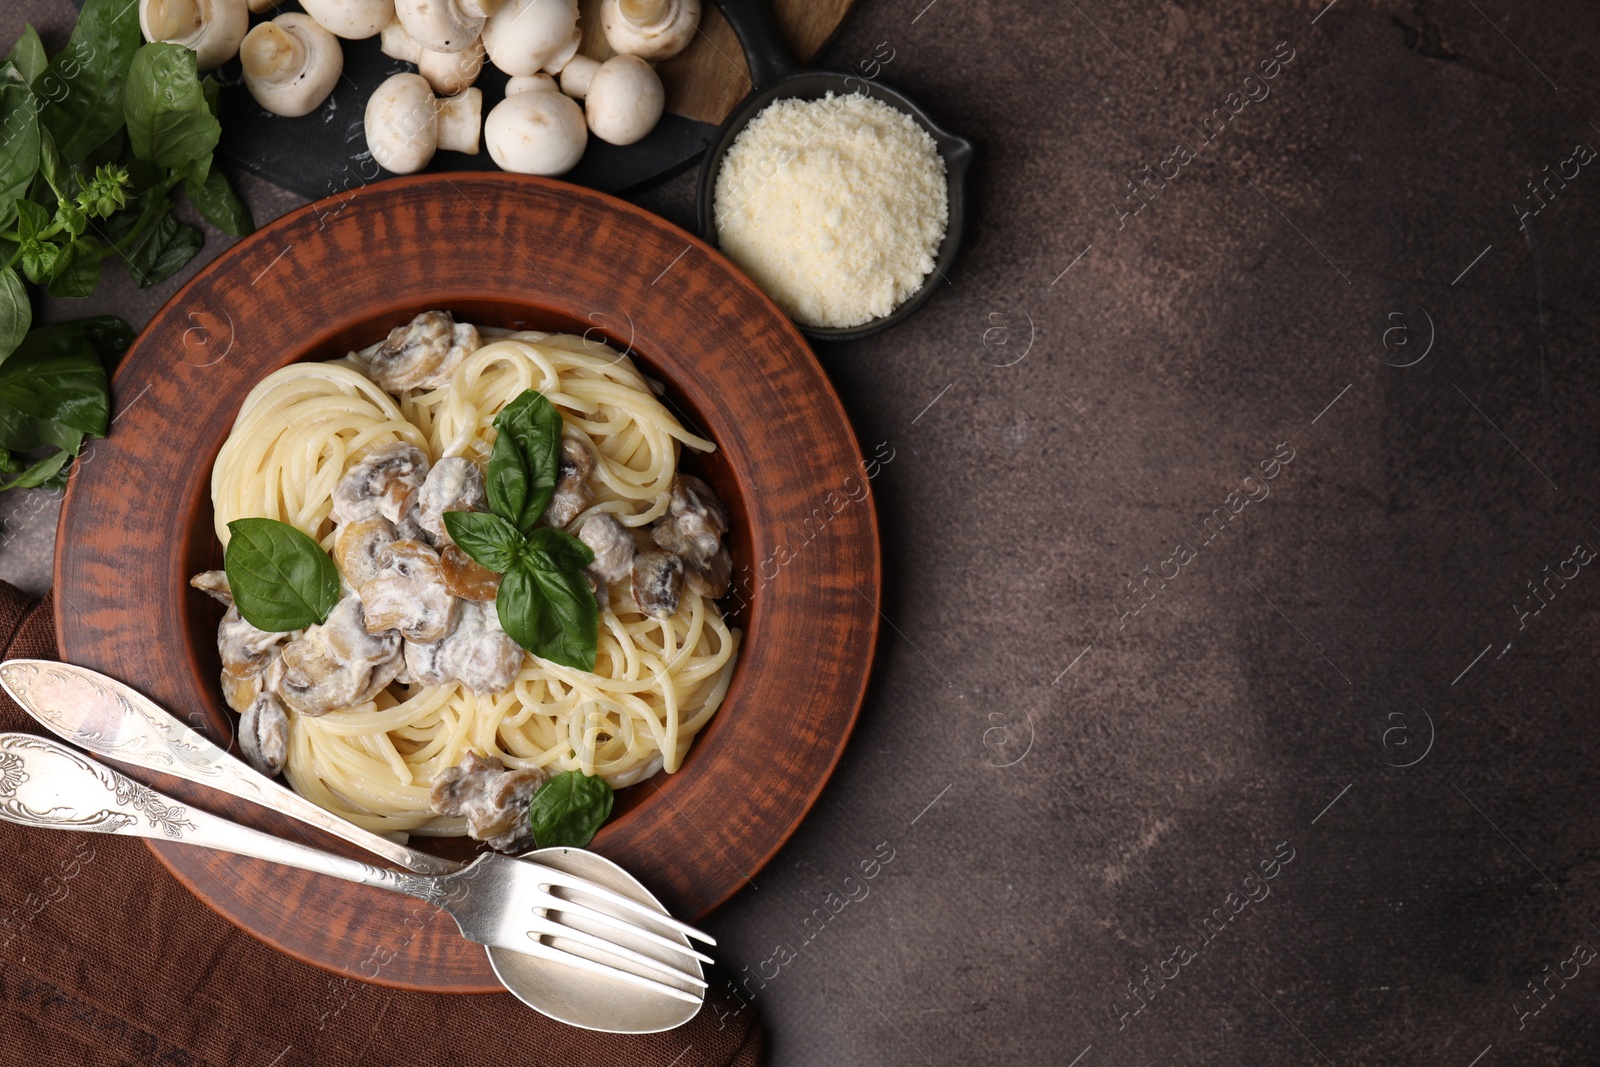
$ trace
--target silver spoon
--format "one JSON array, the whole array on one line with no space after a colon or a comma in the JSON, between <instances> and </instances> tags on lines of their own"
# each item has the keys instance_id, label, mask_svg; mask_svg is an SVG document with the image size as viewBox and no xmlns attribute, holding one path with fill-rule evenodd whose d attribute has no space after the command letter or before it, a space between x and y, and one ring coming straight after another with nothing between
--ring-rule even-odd
<instances>
[{"instance_id":1,"label":"silver spoon","mask_svg":"<svg viewBox=\"0 0 1600 1067\"><path fill-rule=\"evenodd\" d=\"M143 695L115 679L83 667L46 660L13 660L0 663L0 685L33 717L61 738L106 758L188 780L266 807L332 834L418 874L447 875L463 869L461 864L424 853L363 829L319 807L234 758ZM611 978L494 946L485 946L491 966L508 991L531 1008L571 1025L617 1033L648 1033L673 1028L693 1018L700 1006L642 987L622 987ZM541 871L538 879L543 885L584 891L628 916L630 932L662 949L658 939L675 943L687 934L713 945L714 940L675 919L633 875L613 862L588 850L554 848L531 851L518 858ZM660 925L660 933L631 926L642 919ZM598 936L613 936L596 928L588 931Z\"/></svg>"}]
</instances>

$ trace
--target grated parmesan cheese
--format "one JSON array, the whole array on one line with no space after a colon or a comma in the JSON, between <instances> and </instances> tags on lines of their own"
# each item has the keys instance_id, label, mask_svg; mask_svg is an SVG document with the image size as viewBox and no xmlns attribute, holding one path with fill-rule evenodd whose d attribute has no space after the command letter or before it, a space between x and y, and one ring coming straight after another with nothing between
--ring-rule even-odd
<instances>
[{"instance_id":1,"label":"grated parmesan cheese","mask_svg":"<svg viewBox=\"0 0 1600 1067\"><path fill-rule=\"evenodd\" d=\"M725 156L715 186L715 213L719 245L783 310L802 325L852 328L888 314L922 287L947 228L949 204L945 167L933 138L906 113L860 93L840 98L831 93L818 100L782 99L766 107L742 130Z\"/></svg>"}]
</instances>

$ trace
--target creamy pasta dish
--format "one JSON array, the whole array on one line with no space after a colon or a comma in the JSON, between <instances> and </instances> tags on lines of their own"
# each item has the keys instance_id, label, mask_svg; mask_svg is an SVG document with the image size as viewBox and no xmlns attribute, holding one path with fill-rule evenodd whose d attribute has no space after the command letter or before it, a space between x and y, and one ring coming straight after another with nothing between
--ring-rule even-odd
<instances>
[{"instance_id":1,"label":"creamy pasta dish","mask_svg":"<svg viewBox=\"0 0 1600 1067\"><path fill-rule=\"evenodd\" d=\"M384 342L330 362L295 363L268 376L249 393L214 466L211 485L217 535L227 550L227 566L191 582L229 606L218 630L224 698L240 716L239 739L246 759L320 805L374 831L474 837L506 850L532 844L528 805L543 786L566 771L617 789L676 769L727 693L740 639L715 602L729 587L728 514L706 482L679 470L680 449L710 453L714 444L685 430L625 354L578 336L478 329L436 310L395 328Z\"/></svg>"}]
</instances>

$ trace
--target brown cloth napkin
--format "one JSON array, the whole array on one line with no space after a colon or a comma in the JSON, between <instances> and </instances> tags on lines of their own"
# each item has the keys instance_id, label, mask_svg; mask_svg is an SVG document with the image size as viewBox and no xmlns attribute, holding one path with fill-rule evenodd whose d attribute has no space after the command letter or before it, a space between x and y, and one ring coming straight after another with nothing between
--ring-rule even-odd
<instances>
[{"instance_id":1,"label":"brown cloth napkin","mask_svg":"<svg viewBox=\"0 0 1600 1067\"><path fill-rule=\"evenodd\" d=\"M753 1012L714 988L705 1007L691 1023L662 1035L616 1036L570 1028L527 1009L508 994L485 996L420 994L396 991L327 973L281 955L216 916L169 875L137 839L30 829L0 821L0 1002L0 1065L35 1067L147 1064L229 1067L373 1067L392 1064L651 1065L678 1067L756 1067L763 1061L763 1037ZM49 596L40 604L0 581L0 643L6 659L57 657ZM44 731L0 691L0 730Z\"/></svg>"}]
</instances>

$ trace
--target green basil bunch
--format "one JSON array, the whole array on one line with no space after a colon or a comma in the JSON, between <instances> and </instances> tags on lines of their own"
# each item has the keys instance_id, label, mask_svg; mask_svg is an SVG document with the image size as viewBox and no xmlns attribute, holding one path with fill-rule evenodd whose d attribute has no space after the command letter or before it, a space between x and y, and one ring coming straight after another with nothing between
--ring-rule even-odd
<instances>
[{"instance_id":1,"label":"green basil bunch","mask_svg":"<svg viewBox=\"0 0 1600 1067\"><path fill-rule=\"evenodd\" d=\"M216 115L217 82L198 77L194 52L174 44L141 44L137 6L124 0L87 0L66 48L49 58L36 31L27 27L0 64L0 475L0 488L59 484L85 439L105 435L109 405L105 369L132 341L130 330L117 319L99 318L34 329L27 280L57 297L87 297L98 285L104 260L120 259L141 288L163 281L189 262L202 246L202 233L172 217L172 193L180 184L200 214L229 235L242 236L254 229L248 210L211 158L221 132ZM51 449L41 460L27 456L39 449Z\"/></svg>"},{"instance_id":2,"label":"green basil bunch","mask_svg":"<svg viewBox=\"0 0 1600 1067\"><path fill-rule=\"evenodd\" d=\"M580 541L558 529L536 527L553 496L559 473L562 430L562 417L544 396L529 389L504 408L493 421L497 436L484 481L490 512L447 512L442 519L455 544L484 567L503 575L496 600L497 614L504 631L531 654L577 669L593 671L598 637L598 611L594 595L582 572L594 559L592 551Z\"/></svg>"}]
</instances>

